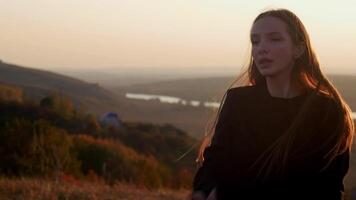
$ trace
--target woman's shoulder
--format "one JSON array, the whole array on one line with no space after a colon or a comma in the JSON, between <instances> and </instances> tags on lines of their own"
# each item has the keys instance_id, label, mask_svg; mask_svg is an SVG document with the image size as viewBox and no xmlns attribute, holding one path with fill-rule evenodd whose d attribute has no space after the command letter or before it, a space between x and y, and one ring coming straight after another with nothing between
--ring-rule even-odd
<instances>
[{"instance_id":1,"label":"woman's shoulder","mask_svg":"<svg viewBox=\"0 0 356 200\"><path fill-rule=\"evenodd\" d=\"M316 96L314 105L316 109L317 108L324 110L327 108L332 110L336 110L338 108L336 100L329 95L322 93L318 93Z\"/></svg>"},{"instance_id":2,"label":"woman's shoulder","mask_svg":"<svg viewBox=\"0 0 356 200\"><path fill-rule=\"evenodd\" d=\"M308 108L309 115L308 117L315 121L315 119L325 120L329 123L334 124L339 118L339 114L340 112L343 108L341 104L337 102L337 100L329 95L321 93L319 93L315 95L316 96L312 99L312 103Z\"/></svg>"},{"instance_id":3,"label":"woman's shoulder","mask_svg":"<svg viewBox=\"0 0 356 200\"><path fill-rule=\"evenodd\" d=\"M255 85L247 85L249 86L244 86L234 87L227 90L225 104L229 105L233 105L235 107L239 105L244 107L245 106L252 104L254 104L254 100L256 96L259 92L258 89L259 87Z\"/></svg>"},{"instance_id":4,"label":"woman's shoulder","mask_svg":"<svg viewBox=\"0 0 356 200\"><path fill-rule=\"evenodd\" d=\"M228 96L233 97L247 97L258 93L258 89L259 87L255 85L250 85L246 86L243 86L235 87L228 89L227 94Z\"/></svg>"}]
</instances>

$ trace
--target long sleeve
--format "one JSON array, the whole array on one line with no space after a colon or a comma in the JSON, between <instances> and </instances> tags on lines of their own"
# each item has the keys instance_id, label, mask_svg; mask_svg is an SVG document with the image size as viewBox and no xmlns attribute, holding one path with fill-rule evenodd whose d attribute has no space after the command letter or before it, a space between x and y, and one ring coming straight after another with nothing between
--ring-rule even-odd
<instances>
[{"instance_id":1,"label":"long sleeve","mask_svg":"<svg viewBox=\"0 0 356 200\"><path fill-rule=\"evenodd\" d=\"M224 165L221 161L226 160L229 155L229 150L232 150L229 146L231 135L230 127L232 123L230 116L231 114L231 109L233 105L233 101L230 90L227 93L225 101L221 109L220 115L217 122L214 135L211 142L211 145L207 147L204 151L204 161L202 165L198 170L194 178L193 185L193 191L201 191L207 196L216 185L216 179L222 174L216 174L225 170L220 170L221 167L229 165Z\"/></svg>"},{"instance_id":2,"label":"long sleeve","mask_svg":"<svg viewBox=\"0 0 356 200\"><path fill-rule=\"evenodd\" d=\"M200 191L204 193L206 197L207 197L214 187L216 187L216 183L212 176L209 172L208 166L210 161L210 155L209 150L210 152L210 147L207 147L204 151L204 161L203 165L199 168L194 178L193 183L193 191Z\"/></svg>"}]
</instances>

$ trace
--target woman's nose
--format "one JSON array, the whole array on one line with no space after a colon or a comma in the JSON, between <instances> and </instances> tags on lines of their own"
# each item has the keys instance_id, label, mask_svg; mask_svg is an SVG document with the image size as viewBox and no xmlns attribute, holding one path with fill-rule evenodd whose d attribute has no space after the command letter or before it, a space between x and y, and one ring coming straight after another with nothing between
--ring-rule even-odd
<instances>
[{"instance_id":1,"label":"woman's nose","mask_svg":"<svg viewBox=\"0 0 356 200\"><path fill-rule=\"evenodd\" d=\"M257 53L260 54L264 54L268 52L268 45L266 41L265 40L261 40L258 46Z\"/></svg>"}]
</instances>

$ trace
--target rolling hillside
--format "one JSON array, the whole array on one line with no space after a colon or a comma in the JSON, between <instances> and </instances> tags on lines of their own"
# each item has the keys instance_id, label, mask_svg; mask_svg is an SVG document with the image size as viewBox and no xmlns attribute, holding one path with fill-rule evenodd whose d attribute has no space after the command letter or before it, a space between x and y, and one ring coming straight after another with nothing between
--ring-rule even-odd
<instances>
[{"instance_id":1,"label":"rolling hillside","mask_svg":"<svg viewBox=\"0 0 356 200\"><path fill-rule=\"evenodd\" d=\"M120 105L124 104L124 100L120 101L120 97L96 84L88 83L78 79L65 76L51 72L42 70L28 68L0 62L0 82L10 85L16 86L23 89L25 98L28 98L38 100L51 93L54 92L70 97L78 107L82 107L91 112L101 113L112 110L116 110Z\"/></svg>"},{"instance_id":2,"label":"rolling hillside","mask_svg":"<svg viewBox=\"0 0 356 200\"><path fill-rule=\"evenodd\" d=\"M75 106L88 112L92 112L100 116L102 114L109 111L117 112L122 120L133 122L143 122L161 124L169 123L185 131L190 135L196 136L202 134L201 130L206 122L206 115L207 109L201 109L183 108L177 105L163 105L157 102L150 102L134 101L125 98L124 93L115 93L103 88L97 84L93 84L74 78L47 71L29 68L11 64L0 62L0 85L9 86L17 88L21 91L21 98L33 99L37 101L50 94L55 92L68 97L73 100Z\"/></svg>"}]
</instances>

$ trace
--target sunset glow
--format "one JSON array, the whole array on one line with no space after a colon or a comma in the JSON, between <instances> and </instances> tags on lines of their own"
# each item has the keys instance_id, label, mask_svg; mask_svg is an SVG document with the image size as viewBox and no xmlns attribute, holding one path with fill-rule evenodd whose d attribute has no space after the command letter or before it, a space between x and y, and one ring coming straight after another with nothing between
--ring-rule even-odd
<instances>
[{"instance_id":1,"label":"sunset glow","mask_svg":"<svg viewBox=\"0 0 356 200\"><path fill-rule=\"evenodd\" d=\"M253 19L262 11L268 8L281 7L289 9L296 13L304 23L308 30L320 61L327 72L346 73L356 73L353 60L348 58L356 51L356 15L354 11L356 4L352 1L262 1L202 0L193 1L183 0L116 0L96 1L92 0L58 1L33 0L29 1L14 0L10 1L2 1L0 11L0 22L2 30L0 40L0 57L3 61L38 68L50 69L67 68L92 68L149 67L183 67L187 68L212 67L239 67L245 64L248 54L249 44L248 35Z\"/></svg>"}]
</instances>

